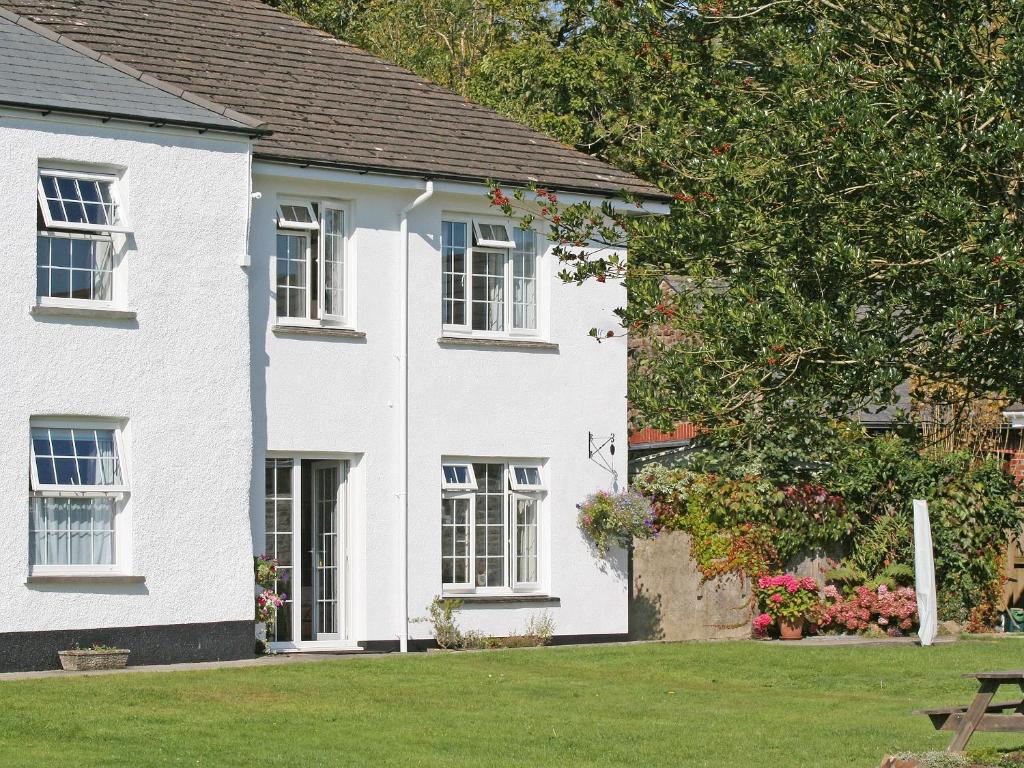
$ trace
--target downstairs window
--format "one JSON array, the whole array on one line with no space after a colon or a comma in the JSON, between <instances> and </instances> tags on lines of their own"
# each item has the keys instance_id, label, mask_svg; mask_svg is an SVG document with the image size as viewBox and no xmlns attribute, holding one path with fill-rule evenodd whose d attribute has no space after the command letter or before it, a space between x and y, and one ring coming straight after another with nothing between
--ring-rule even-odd
<instances>
[{"instance_id":1,"label":"downstairs window","mask_svg":"<svg viewBox=\"0 0 1024 768\"><path fill-rule=\"evenodd\" d=\"M451 463L442 465L441 534L441 570L443 589L447 592L495 592L534 591L540 588L540 517L546 489L542 481L542 468L535 464L509 463Z\"/></svg>"}]
</instances>

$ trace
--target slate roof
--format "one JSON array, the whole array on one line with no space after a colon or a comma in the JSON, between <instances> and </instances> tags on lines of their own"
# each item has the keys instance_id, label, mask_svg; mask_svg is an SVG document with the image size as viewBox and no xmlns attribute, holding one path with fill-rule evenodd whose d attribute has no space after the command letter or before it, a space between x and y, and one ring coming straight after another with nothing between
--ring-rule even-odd
<instances>
[{"instance_id":1,"label":"slate roof","mask_svg":"<svg viewBox=\"0 0 1024 768\"><path fill-rule=\"evenodd\" d=\"M433 178L476 181L492 178L505 183L536 183L564 190L612 194L625 190L648 198L667 199L667 195L641 180L549 138L275 10L257 0L0 0L1 5L124 63L244 113L264 120L273 133L255 143L256 156L261 158Z\"/></svg>"},{"instance_id":2,"label":"slate roof","mask_svg":"<svg viewBox=\"0 0 1024 768\"><path fill-rule=\"evenodd\" d=\"M197 97L190 98L179 88L167 87L151 78L141 81L142 74L111 61L104 62L100 54L67 40L61 41L58 35L0 8L0 105L39 108L69 112L252 133L258 122Z\"/></svg>"}]
</instances>

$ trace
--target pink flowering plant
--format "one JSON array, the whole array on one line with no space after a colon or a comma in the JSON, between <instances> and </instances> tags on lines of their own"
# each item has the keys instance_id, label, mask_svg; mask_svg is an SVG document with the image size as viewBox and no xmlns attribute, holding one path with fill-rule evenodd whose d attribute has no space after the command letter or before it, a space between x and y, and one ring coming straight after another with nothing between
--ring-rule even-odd
<instances>
[{"instance_id":1,"label":"pink flowering plant","mask_svg":"<svg viewBox=\"0 0 1024 768\"><path fill-rule=\"evenodd\" d=\"M762 576L756 581L755 596L763 612L753 620L753 628L756 635L764 636L772 625L781 621L792 623L810 619L816 619L820 607L819 586L816 580L811 577L799 578L791 574L784 574L773 576Z\"/></svg>"},{"instance_id":2,"label":"pink flowering plant","mask_svg":"<svg viewBox=\"0 0 1024 768\"><path fill-rule=\"evenodd\" d=\"M278 561L268 555L264 554L254 558L254 577L257 589L255 601L255 620L259 623L265 623L269 628L274 624L278 610L283 605L287 595L277 592L280 582L287 580L288 570L282 570Z\"/></svg>"},{"instance_id":3,"label":"pink flowering plant","mask_svg":"<svg viewBox=\"0 0 1024 768\"><path fill-rule=\"evenodd\" d=\"M892 589L884 583L873 589L867 586L856 587L846 597L833 585L826 586L824 593L825 603L819 623L822 628L842 632L883 632L890 636L900 636L912 630L918 624L916 594L913 588L903 587Z\"/></svg>"},{"instance_id":4,"label":"pink flowering plant","mask_svg":"<svg viewBox=\"0 0 1024 768\"><path fill-rule=\"evenodd\" d=\"M616 493L603 491L591 495L582 503L577 505L579 512L579 526L593 541L599 553L604 556L612 545L628 547L634 538L653 538L656 534L654 509L647 498L634 491Z\"/></svg>"}]
</instances>

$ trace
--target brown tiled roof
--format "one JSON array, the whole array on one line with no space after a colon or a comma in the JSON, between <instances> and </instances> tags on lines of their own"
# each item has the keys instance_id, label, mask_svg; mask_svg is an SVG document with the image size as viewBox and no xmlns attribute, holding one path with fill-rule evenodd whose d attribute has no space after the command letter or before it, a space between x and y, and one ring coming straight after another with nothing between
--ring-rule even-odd
<instances>
[{"instance_id":1,"label":"brown tiled roof","mask_svg":"<svg viewBox=\"0 0 1024 768\"><path fill-rule=\"evenodd\" d=\"M560 189L599 193L629 192L663 199L667 196L649 184L426 81L416 75L314 29L255 0L0 0L1 5L142 71L266 122L273 133L256 142L257 157L398 174L478 181L491 178L507 183L537 183Z\"/></svg>"}]
</instances>

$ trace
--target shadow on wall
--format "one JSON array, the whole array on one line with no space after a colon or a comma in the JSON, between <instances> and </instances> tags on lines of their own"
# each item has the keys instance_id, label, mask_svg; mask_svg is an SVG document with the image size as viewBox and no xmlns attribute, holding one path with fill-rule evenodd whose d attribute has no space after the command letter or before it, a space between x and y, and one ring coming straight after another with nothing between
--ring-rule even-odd
<instances>
[{"instance_id":1,"label":"shadow on wall","mask_svg":"<svg viewBox=\"0 0 1024 768\"><path fill-rule=\"evenodd\" d=\"M629 622L629 636L631 640L661 640L665 639L662 626L661 603L661 595L648 590L641 579L634 579L630 599Z\"/></svg>"}]
</instances>

